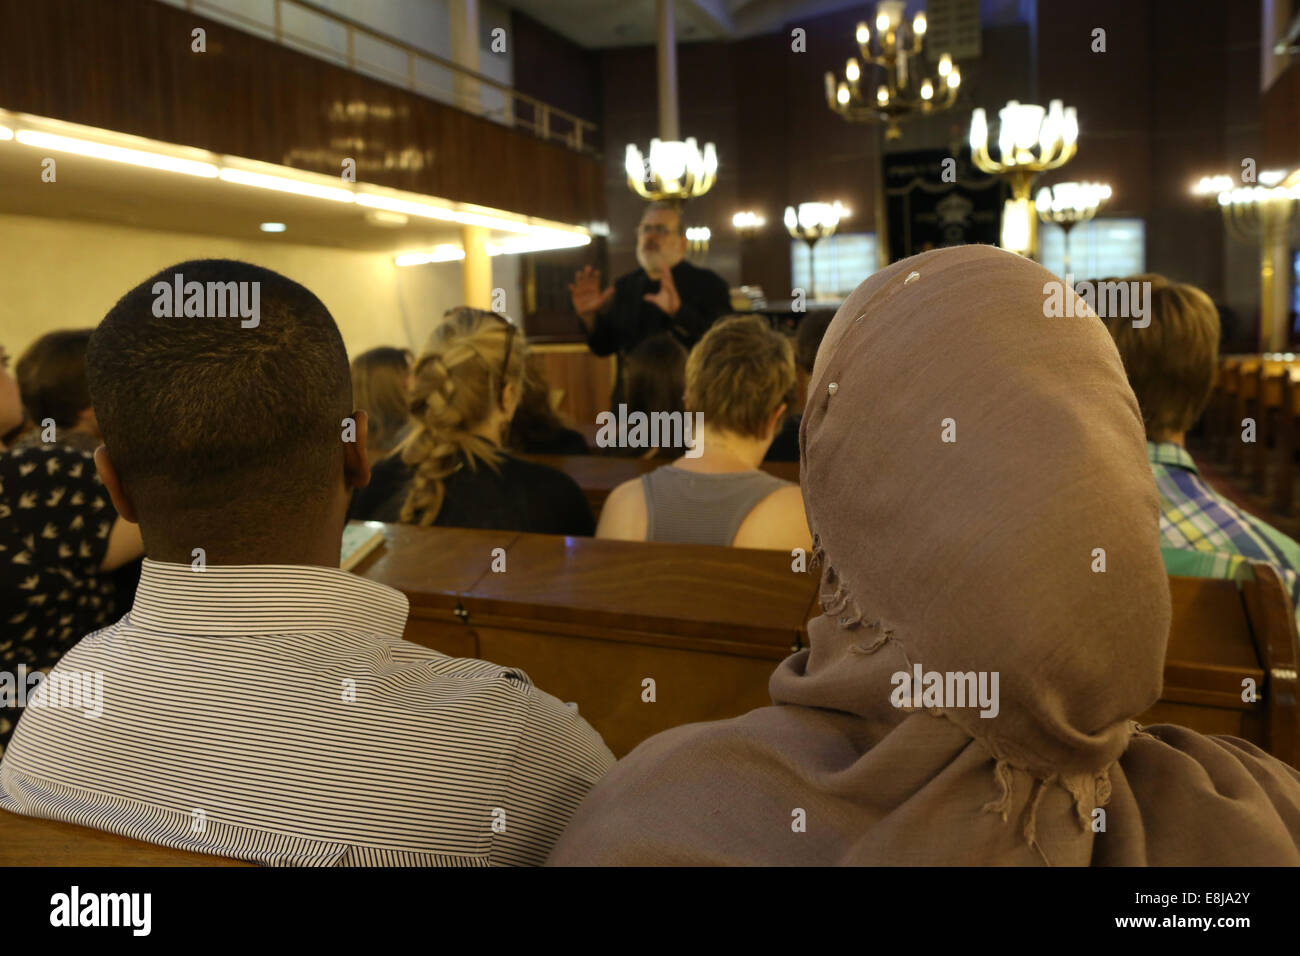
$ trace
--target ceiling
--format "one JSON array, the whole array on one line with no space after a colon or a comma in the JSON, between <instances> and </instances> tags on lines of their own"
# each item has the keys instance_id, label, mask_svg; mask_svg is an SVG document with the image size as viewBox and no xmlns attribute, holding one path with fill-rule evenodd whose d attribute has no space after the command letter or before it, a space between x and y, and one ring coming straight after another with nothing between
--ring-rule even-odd
<instances>
[{"instance_id":1,"label":"ceiling","mask_svg":"<svg viewBox=\"0 0 1300 956\"><path fill-rule=\"evenodd\" d=\"M657 23L656 0L506 0L507 5L524 13L558 33L586 48L601 48L655 44ZM731 40L773 31L794 20L855 8L865 9L872 5L861 0L675 0L675 32L679 41L708 41Z\"/></svg>"}]
</instances>

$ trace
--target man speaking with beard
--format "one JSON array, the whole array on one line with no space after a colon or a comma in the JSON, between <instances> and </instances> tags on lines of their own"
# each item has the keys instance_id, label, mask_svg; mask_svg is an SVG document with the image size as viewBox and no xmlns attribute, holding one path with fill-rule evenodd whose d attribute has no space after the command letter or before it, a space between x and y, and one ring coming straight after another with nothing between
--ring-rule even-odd
<instances>
[{"instance_id":1,"label":"man speaking with beard","mask_svg":"<svg viewBox=\"0 0 1300 956\"><path fill-rule=\"evenodd\" d=\"M729 286L718 274L684 261L687 244L680 212L669 203L648 204L637 230L637 258L641 268L618 279L613 286L601 290L600 273L589 265L576 274L570 289L573 307L582 322L591 351L600 357L618 352L620 357L612 401L615 406L623 397L623 358L648 337L668 332L689 351L716 319L731 312Z\"/></svg>"}]
</instances>

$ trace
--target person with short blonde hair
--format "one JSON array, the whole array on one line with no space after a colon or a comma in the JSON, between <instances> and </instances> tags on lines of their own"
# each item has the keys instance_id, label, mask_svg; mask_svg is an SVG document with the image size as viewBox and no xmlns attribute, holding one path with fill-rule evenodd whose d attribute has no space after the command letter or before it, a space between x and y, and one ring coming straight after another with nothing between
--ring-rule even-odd
<instances>
[{"instance_id":1,"label":"person with short blonde hair","mask_svg":"<svg viewBox=\"0 0 1300 956\"><path fill-rule=\"evenodd\" d=\"M592 535L595 523L588 502L575 481L560 471L512 456L504 448L505 436L521 397L527 349L522 332L505 316L464 306L449 310L434 330L413 368L410 403L414 426L395 454L374 466L370 484L356 494L349 516L360 519L456 527L468 527L570 535Z\"/></svg>"},{"instance_id":2,"label":"person with short blonde hair","mask_svg":"<svg viewBox=\"0 0 1300 956\"><path fill-rule=\"evenodd\" d=\"M1124 360L1126 373L1140 405L1148 438L1159 443L1187 432L1196 422L1208 401L1218 356L1219 322L1216 307L1206 294L1192 285L1173 283L1159 275L1137 275L1121 282L1152 282L1150 301L1151 324L1137 328L1129 316L1111 316L1105 321Z\"/></svg>"},{"instance_id":3,"label":"person with short blonde hair","mask_svg":"<svg viewBox=\"0 0 1300 956\"><path fill-rule=\"evenodd\" d=\"M1233 578L1242 573L1246 561L1264 561L1276 566L1291 592L1293 607L1300 608L1300 544L1217 493L1202 477L1185 446L1185 434L1196 422L1208 401L1218 357L1220 325L1216 307L1204 292L1189 284L1172 282L1161 275L1143 274L1120 281L1151 283L1149 325L1136 327L1129 316L1111 316L1105 321L1120 353L1129 383L1138 401L1147 438L1147 452L1160 495L1162 548L1169 573L1191 576Z\"/></svg>"},{"instance_id":4,"label":"person with short blonde hair","mask_svg":"<svg viewBox=\"0 0 1300 956\"><path fill-rule=\"evenodd\" d=\"M758 469L793 397L796 380L791 342L757 316L734 316L720 321L709 330L691 352L686 363L686 413L699 423L694 429L692 451L668 465L617 487L606 501L597 530L597 537L781 549L811 546L799 487Z\"/></svg>"}]
</instances>

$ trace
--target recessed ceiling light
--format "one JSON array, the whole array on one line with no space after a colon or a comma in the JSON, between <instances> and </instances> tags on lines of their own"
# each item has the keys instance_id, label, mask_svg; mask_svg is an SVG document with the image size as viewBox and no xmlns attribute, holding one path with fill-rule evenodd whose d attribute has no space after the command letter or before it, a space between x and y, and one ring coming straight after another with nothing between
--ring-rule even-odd
<instances>
[{"instance_id":1,"label":"recessed ceiling light","mask_svg":"<svg viewBox=\"0 0 1300 956\"><path fill-rule=\"evenodd\" d=\"M286 231L286 224L279 222L262 222L260 226L261 231L271 233L280 233Z\"/></svg>"},{"instance_id":2,"label":"recessed ceiling light","mask_svg":"<svg viewBox=\"0 0 1300 956\"><path fill-rule=\"evenodd\" d=\"M370 224L384 228L398 228L408 224L409 218L406 214L399 212L394 212L382 209L366 209L365 218Z\"/></svg>"}]
</instances>

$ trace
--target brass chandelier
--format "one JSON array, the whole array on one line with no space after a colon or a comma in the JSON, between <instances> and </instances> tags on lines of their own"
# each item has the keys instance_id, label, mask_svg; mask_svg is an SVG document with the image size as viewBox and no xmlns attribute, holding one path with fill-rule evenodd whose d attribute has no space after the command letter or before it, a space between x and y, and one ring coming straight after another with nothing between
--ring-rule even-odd
<instances>
[{"instance_id":1,"label":"brass chandelier","mask_svg":"<svg viewBox=\"0 0 1300 956\"><path fill-rule=\"evenodd\" d=\"M944 111L954 104L961 81L960 71L946 51L938 58L935 77L926 76L923 60L927 23L925 13L918 13L908 26L903 23L904 0L883 0L877 5L875 44L866 21L857 25L855 36L862 62L853 57L847 61L843 80L837 81L833 73L827 71L825 78L828 107L849 121L885 124L885 139L894 140L902 136L898 123L912 115Z\"/></svg>"}]
</instances>

